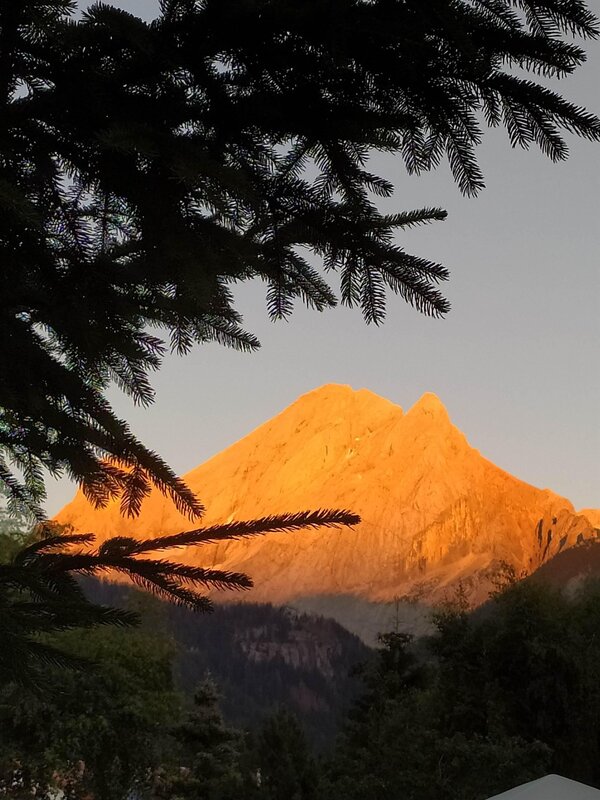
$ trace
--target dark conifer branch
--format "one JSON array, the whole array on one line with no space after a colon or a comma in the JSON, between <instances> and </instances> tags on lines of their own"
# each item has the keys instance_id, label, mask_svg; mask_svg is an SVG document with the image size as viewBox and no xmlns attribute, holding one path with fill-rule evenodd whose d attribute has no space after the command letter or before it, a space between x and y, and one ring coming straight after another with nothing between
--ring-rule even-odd
<instances>
[{"instance_id":1,"label":"dark conifer branch","mask_svg":"<svg viewBox=\"0 0 600 800\"><path fill-rule=\"evenodd\" d=\"M205 544L225 540L232 540L251 537L272 532L284 532L309 528L349 526L356 525L360 522L360 516L345 510L318 510L290 514L274 515L253 520L234 522L186 531L178 534L140 541L128 539L110 541L125 542L125 547L132 555L150 551L155 551L199 544Z\"/></svg>"},{"instance_id":2,"label":"dark conifer branch","mask_svg":"<svg viewBox=\"0 0 600 800\"><path fill-rule=\"evenodd\" d=\"M595 140L600 138L599 119L535 81L538 74L555 78L570 74L586 59L582 47L567 37L596 38L597 20L583 0L383 0L285 3L220 0L162 2L160 16L150 24L103 3L91 6L78 23L67 18L75 5L69 1L5 3L0 14L0 91L6 102L0 146L0 374L0 481L10 490L13 504L43 518L43 469L72 476L97 506L119 496L124 513L136 515L152 485L171 496L179 509L193 519L202 514L201 504L158 456L141 444L108 405L104 392L111 381L143 406L153 401L150 373L159 367L167 346L149 329L166 330L173 350L183 354L198 342L213 341L250 351L259 345L234 308L231 283L257 278L268 283L267 308L274 319L289 316L297 299L321 311L338 301L319 268L339 271L342 302L360 307L367 322L383 321L387 291L396 292L423 313L443 317L450 307L436 283L448 279L445 267L404 251L397 237L404 227L445 218L440 208L381 215L371 198L391 195L394 186L368 169L369 154L376 149L396 154L414 174L433 168L446 156L461 191L475 195L484 185L475 155L484 122L504 125L514 146L536 145L554 161L567 156L564 130Z\"/></svg>"},{"instance_id":3,"label":"dark conifer branch","mask_svg":"<svg viewBox=\"0 0 600 800\"><path fill-rule=\"evenodd\" d=\"M83 548L94 544L95 534L72 534L51 524L39 528L36 540L16 552L8 563L0 563L0 680L13 680L37 683L39 662L75 666L58 650L38 640L41 634L102 625L132 625L138 617L129 611L95 605L88 600L79 581L81 577L106 577L118 574L159 598L203 612L209 612L213 606L205 591L225 590L234 591L249 590L253 585L251 578L243 573L207 568L154 557L165 550L262 535L268 532L282 533L318 527L336 527L357 524L361 518L347 511L320 510L265 517L260 519L213 526L147 540L138 540L128 537L112 537L96 548Z\"/></svg>"}]
</instances>

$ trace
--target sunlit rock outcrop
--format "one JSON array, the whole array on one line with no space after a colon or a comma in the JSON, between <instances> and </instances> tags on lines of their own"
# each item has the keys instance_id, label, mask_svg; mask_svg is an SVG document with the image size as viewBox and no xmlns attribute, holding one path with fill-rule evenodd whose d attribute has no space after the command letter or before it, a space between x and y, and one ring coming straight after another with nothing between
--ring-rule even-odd
<instances>
[{"instance_id":1,"label":"sunlit rock outcrop","mask_svg":"<svg viewBox=\"0 0 600 800\"><path fill-rule=\"evenodd\" d=\"M247 571L257 584L247 599L281 602L309 595L346 594L383 602L401 596L432 603L452 595L459 582L475 603L485 598L501 561L509 563L519 572L530 572L554 554L596 534L591 515L600 520L600 512L577 513L568 499L526 484L495 466L469 445L464 435L453 425L440 399L426 393L408 412L369 391L329 384L309 393L238 442L184 476L206 505L205 523L247 519L267 514L318 508L347 508L360 514L363 521L355 530L322 530L264 537L178 552L178 558L205 565ZM76 531L95 531L101 539L111 535L159 535L187 529L189 524L166 498L155 491L144 504L140 517L134 520L121 519L117 502L100 511L93 509L80 492L58 515L58 521L72 525Z\"/></svg>"}]
</instances>

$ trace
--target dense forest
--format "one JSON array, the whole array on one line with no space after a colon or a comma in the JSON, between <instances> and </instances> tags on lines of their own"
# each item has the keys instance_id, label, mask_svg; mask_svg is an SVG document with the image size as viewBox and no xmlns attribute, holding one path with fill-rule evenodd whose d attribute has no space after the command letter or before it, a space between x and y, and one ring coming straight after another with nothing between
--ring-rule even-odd
<instances>
[{"instance_id":1,"label":"dense forest","mask_svg":"<svg viewBox=\"0 0 600 800\"><path fill-rule=\"evenodd\" d=\"M54 797L123 800L131 798L231 800L240 796L268 800L392 800L479 800L552 771L600 787L600 689L596 680L600 664L600 582L591 579L569 593L540 582L509 579L484 606L472 613L458 597L432 613L433 634L417 641L398 630L381 634L378 650L370 651L336 624L268 606L221 607L211 616L195 616L134 592L126 602L142 611L143 625L136 631L107 628L55 636L74 660L73 669L47 668L48 685L33 687L4 685L0 695L0 772L3 797ZM123 600L124 587L95 584L96 600ZM59 786L62 796L45 789ZM324 731L314 735L319 721Z\"/></svg>"},{"instance_id":2,"label":"dense forest","mask_svg":"<svg viewBox=\"0 0 600 800\"><path fill-rule=\"evenodd\" d=\"M265 716L283 706L289 709L298 717L310 741L319 749L331 744L343 713L360 688L354 667L370 658L371 651L359 639L333 620L267 604L240 603L215 606L212 614L201 616L188 609L157 601L122 584L91 581L87 585L88 594L97 602L109 605L129 606L142 613L144 628L163 632L174 644L173 674L176 686L187 696L192 696L200 678L210 673L222 692L221 708L228 723L245 728L255 728Z\"/></svg>"}]
</instances>

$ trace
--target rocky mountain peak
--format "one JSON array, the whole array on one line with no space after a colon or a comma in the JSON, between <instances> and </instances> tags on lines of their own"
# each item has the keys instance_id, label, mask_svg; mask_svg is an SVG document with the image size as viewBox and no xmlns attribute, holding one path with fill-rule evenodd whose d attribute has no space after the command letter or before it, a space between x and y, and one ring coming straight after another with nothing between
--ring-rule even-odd
<instances>
[{"instance_id":1,"label":"rocky mountain peak","mask_svg":"<svg viewBox=\"0 0 600 800\"><path fill-rule=\"evenodd\" d=\"M450 422L450 418L444 405L437 395L430 392L426 392L420 398L406 413L412 416L422 415L435 420L441 420L445 422Z\"/></svg>"},{"instance_id":2,"label":"rocky mountain peak","mask_svg":"<svg viewBox=\"0 0 600 800\"><path fill-rule=\"evenodd\" d=\"M347 508L361 515L363 522L353 531L323 530L265 537L189 550L184 557L193 563L248 572L257 584L249 598L279 603L313 595L351 595L377 601L407 595L432 602L445 598L459 582L478 600L484 599L495 569L504 561L529 572L559 551L596 534L588 517L576 514L567 499L521 482L482 457L453 425L441 400L433 394L425 393L406 414L397 405L365 389L329 383L306 394L239 441L183 477L207 507L206 524L316 508ZM184 530L189 524L165 497L153 491L136 520L122 520L116 501L103 510L93 509L81 493L58 515L58 521L72 525L76 531L94 531L102 538L112 535L160 535Z\"/></svg>"},{"instance_id":3,"label":"rocky mountain peak","mask_svg":"<svg viewBox=\"0 0 600 800\"><path fill-rule=\"evenodd\" d=\"M355 389L345 384L330 383L321 386L309 392L302 395L282 412L280 416L286 415L290 413L301 414L314 418L325 418L328 425L332 420L332 415L352 413L363 418L379 418L389 415L396 417L403 415L402 407L365 388Z\"/></svg>"}]
</instances>

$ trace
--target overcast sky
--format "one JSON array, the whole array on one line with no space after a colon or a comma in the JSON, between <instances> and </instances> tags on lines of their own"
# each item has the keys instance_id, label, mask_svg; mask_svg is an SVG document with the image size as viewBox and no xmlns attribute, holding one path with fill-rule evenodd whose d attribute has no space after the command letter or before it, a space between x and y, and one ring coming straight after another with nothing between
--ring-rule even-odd
<instances>
[{"instance_id":1,"label":"overcast sky","mask_svg":"<svg viewBox=\"0 0 600 800\"><path fill-rule=\"evenodd\" d=\"M494 463L529 483L551 489L571 499L577 508L600 505L600 375L597 367L600 344L600 212L600 146L571 138L571 158L555 166L537 152L512 151L503 131L491 131L478 153L488 187L476 200L461 197L446 167L420 178L407 178L399 159L375 156L371 169L394 181L398 191L384 206L399 211L433 204L448 209L448 220L401 236L399 241L409 251L444 263L452 272L445 289L454 309L445 320L428 320L396 298L390 298L388 319L382 327L365 327L359 311L342 308L320 314L299 307L288 323L271 323L266 316L263 285L246 285L237 294L247 327L258 335L264 347L257 354L245 355L211 345L199 348L184 359L170 357L155 380L157 399L152 409L136 409L115 393L115 405L146 444L159 452L182 474L252 430L303 393L326 382L339 382L370 389L408 409L424 391L436 392L471 443ZM589 60L577 75L560 83L569 99L600 112L600 43L589 43ZM74 488L65 481L49 486L48 512L54 513L72 496ZM147 17L157 5L151 0L124 0L113 4Z\"/></svg>"}]
</instances>

